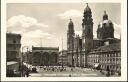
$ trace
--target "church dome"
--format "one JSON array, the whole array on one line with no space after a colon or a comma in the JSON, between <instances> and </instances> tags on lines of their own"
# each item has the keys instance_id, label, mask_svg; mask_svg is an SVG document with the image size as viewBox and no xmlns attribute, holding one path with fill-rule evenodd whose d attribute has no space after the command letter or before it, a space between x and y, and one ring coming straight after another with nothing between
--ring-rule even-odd
<instances>
[{"instance_id":1,"label":"church dome","mask_svg":"<svg viewBox=\"0 0 128 82\"><path fill-rule=\"evenodd\" d=\"M88 2L87 5L84 11L85 12L91 12L91 10L89 6L88 7Z\"/></svg>"},{"instance_id":2,"label":"church dome","mask_svg":"<svg viewBox=\"0 0 128 82\"><path fill-rule=\"evenodd\" d=\"M104 24L105 26L106 27L111 27L112 23L112 21L110 20L104 20L99 23L99 28L102 28Z\"/></svg>"},{"instance_id":3,"label":"church dome","mask_svg":"<svg viewBox=\"0 0 128 82\"><path fill-rule=\"evenodd\" d=\"M107 16L106 11L104 11L103 19L104 20L100 22L98 26L99 28L108 27L112 27L113 24L111 20L108 19L108 14Z\"/></svg>"},{"instance_id":4,"label":"church dome","mask_svg":"<svg viewBox=\"0 0 128 82\"><path fill-rule=\"evenodd\" d=\"M103 20L98 24L97 35L98 38L101 39L110 38L114 38L114 27L112 21L108 19L108 14L107 16L106 12L105 10L103 17Z\"/></svg>"}]
</instances>

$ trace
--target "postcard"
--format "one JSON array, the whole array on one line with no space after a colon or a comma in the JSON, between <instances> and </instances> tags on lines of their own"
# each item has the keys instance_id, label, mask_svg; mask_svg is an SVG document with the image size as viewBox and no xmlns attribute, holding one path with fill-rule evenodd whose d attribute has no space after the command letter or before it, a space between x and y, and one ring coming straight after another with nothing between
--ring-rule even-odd
<instances>
[{"instance_id":1,"label":"postcard","mask_svg":"<svg viewBox=\"0 0 128 82\"><path fill-rule=\"evenodd\" d=\"M126 4L127 0L67 0L64 1L60 0L5 0L7 1L1 0L3 1L2 8L2 14L1 21L2 19L1 34L1 76L3 81L126 81L127 79L127 45L127 41L126 34L127 25Z\"/></svg>"}]
</instances>

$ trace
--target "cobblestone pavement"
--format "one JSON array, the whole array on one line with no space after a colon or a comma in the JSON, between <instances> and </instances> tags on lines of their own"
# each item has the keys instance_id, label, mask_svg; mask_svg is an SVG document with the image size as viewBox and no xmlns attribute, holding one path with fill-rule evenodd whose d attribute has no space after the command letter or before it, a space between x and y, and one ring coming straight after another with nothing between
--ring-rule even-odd
<instances>
[{"instance_id":1,"label":"cobblestone pavement","mask_svg":"<svg viewBox=\"0 0 128 82\"><path fill-rule=\"evenodd\" d=\"M106 77L106 76L102 74L98 71L93 70L85 68L74 68L72 72L70 69L72 68L67 67L66 69L68 70L60 72L58 71L59 72L55 71L54 72L52 71L45 71L41 68L37 68L37 72L39 73L30 73L30 77Z\"/></svg>"}]
</instances>

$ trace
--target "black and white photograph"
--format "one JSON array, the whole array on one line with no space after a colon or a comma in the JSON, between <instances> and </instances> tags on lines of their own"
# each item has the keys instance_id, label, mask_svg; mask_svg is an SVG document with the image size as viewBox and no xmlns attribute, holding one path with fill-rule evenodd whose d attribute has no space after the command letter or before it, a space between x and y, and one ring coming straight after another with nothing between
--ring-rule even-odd
<instances>
[{"instance_id":1,"label":"black and white photograph","mask_svg":"<svg viewBox=\"0 0 128 82\"><path fill-rule=\"evenodd\" d=\"M122 69L124 69L122 66L122 55L125 55L127 57L125 53L122 52L122 46L123 36L122 29L127 28L122 26L122 4L118 2L119 3L115 3L99 2L101 3L93 2L88 2L83 0L82 2L74 3L48 3L50 2L44 3L6 3L6 19L5 36L5 43L6 47L4 55L6 56L5 62L6 66L5 73L6 78L32 78L41 77L41 78L45 77L62 78L66 77L70 78L75 77L73 78L82 77L88 77L116 78L120 78L123 76Z\"/></svg>"}]
</instances>

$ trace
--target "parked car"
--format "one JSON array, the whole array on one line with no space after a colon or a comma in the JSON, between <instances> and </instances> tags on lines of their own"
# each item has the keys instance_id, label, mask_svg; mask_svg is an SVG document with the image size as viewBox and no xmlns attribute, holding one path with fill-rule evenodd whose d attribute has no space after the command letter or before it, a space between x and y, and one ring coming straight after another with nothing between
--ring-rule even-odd
<instances>
[{"instance_id":1,"label":"parked car","mask_svg":"<svg viewBox=\"0 0 128 82\"><path fill-rule=\"evenodd\" d=\"M14 70L13 69L14 75L14 77L20 77L21 76L20 71Z\"/></svg>"},{"instance_id":2,"label":"parked car","mask_svg":"<svg viewBox=\"0 0 128 82\"><path fill-rule=\"evenodd\" d=\"M33 67L32 70L32 72L37 72L37 71L36 67Z\"/></svg>"}]
</instances>

